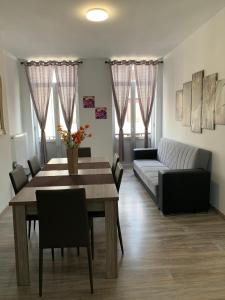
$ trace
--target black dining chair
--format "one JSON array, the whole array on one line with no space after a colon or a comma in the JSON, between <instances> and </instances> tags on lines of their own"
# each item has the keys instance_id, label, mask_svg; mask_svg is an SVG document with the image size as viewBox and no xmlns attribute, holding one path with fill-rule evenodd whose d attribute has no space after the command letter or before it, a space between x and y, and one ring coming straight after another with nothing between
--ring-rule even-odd
<instances>
[{"instance_id":1,"label":"black dining chair","mask_svg":"<svg viewBox=\"0 0 225 300\"><path fill-rule=\"evenodd\" d=\"M93 294L93 282L92 267L91 252L89 232L88 211L87 213L85 190L83 187L78 189L50 190L37 190L36 192L38 215L39 213L39 296L42 296L43 266L43 250L50 248L77 247L85 247L87 251L89 270L89 276L91 291Z\"/></svg>"},{"instance_id":2,"label":"black dining chair","mask_svg":"<svg viewBox=\"0 0 225 300\"><path fill-rule=\"evenodd\" d=\"M16 194L28 183L28 179L24 169L22 166L18 165L17 165L15 169L9 173L9 175L15 194ZM34 230L35 228L35 223L37 219L38 221L38 216L33 214L28 214L26 215L26 219L28 222L28 236L30 240L31 226L31 222L34 221Z\"/></svg>"},{"instance_id":3,"label":"black dining chair","mask_svg":"<svg viewBox=\"0 0 225 300\"><path fill-rule=\"evenodd\" d=\"M118 153L115 153L113 157L113 161L112 168L111 168L113 176L115 175L115 172L117 164L119 161L119 157Z\"/></svg>"},{"instance_id":4,"label":"black dining chair","mask_svg":"<svg viewBox=\"0 0 225 300\"><path fill-rule=\"evenodd\" d=\"M34 156L27 161L32 177L33 177L41 170L41 166L40 162L36 156Z\"/></svg>"},{"instance_id":5,"label":"black dining chair","mask_svg":"<svg viewBox=\"0 0 225 300\"><path fill-rule=\"evenodd\" d=\"M119 194L119 191L122 179L123 173L123 168L120 162L118 162L116 168L114 177L115 183L118 192ZM119 218L118 203L117 205L117 227L119 240L122 254L124 254L124 250L122 236L120 224ZM92 237L93 235L93 219L99 217L105 217L105 211L92 211L94 212L89 212L89 219L91 220L92 228ZM93 254L94 248L94 242L92 238L92 244L93 242L92 249L92 257L94 256L94 252Z\"/></svg>"},{"instance_id":6,"label":"black dining chair","mask_svg":"<svg viewBox=\"0 0 225 300\"><path fill-rule=\"evenodd\" d=\"M79 147L78 150L78 157L91 157L91 148L89 147Z\"/></svg>"}]
</instances>

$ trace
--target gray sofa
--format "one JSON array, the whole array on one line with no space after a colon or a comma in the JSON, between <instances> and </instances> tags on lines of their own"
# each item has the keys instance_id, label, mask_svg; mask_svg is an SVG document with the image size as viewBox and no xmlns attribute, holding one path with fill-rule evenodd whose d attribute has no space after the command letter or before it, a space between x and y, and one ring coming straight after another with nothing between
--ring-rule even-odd
<instances>
[{"instance_id":1,"label":"gray sofa","mask_svg":"<svg viewBox=\"0 0 225 300\"><path fill-rule=\"evenodd\" d=\"M195 147L165 138L162 138L159 143L158 149L134 149L134 154L133 169L135 174L143 183L152 196L153 199L159 208L165 214L181 212L194 212L207 211L209 207L210 177L209 168L211 157L211 152Z\"/></svg>"}]
</instances>

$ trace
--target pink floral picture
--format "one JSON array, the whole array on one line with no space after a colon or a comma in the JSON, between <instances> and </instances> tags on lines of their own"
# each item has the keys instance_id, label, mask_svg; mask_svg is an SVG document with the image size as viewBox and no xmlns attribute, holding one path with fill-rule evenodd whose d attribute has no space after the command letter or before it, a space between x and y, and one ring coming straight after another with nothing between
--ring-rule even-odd
<instances>
[{"instance_id":1,"label":"pink floral picture","mask_svg":"<svg viewBox=\"0 0 225 300\"><path fill-rule=\"evenodd\" d=\"M107 119L107 107L99 107L95 109L95 113L96 119Z\"/></svg>"},{"instance_id":2,"label":"pink floral picture","mask_svg":"<svg viewBox=\"0 0 225 300\"><path fill-rule=\"evenodd\" d=\"M84 96L83 99L83 108L95 108L95 96Z\"/></svg>"}]
</instances>

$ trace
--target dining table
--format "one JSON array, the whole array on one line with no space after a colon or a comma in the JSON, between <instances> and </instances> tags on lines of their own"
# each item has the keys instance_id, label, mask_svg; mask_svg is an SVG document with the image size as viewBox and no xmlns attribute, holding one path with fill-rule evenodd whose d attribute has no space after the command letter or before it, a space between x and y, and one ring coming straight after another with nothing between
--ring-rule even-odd
<instances>
[{"instance_id":1,"label":"dining table","mask_svg":"<svg viewBox=\"0 0 225 300\"><path fill-rule=\"evenodd\" d=\"M65 189L84 188L86 193L87 207L88 211L105 211L105 271L105 277L108 279L113 278L117 278L118 274L117 249L117 217L118 193L114 181L111 169L110 164L107 158L99 157L84 157L78 159L78 173L70 176L68 172L67 158L52 158L41 170L37 175L30 180L24 188L10 200L9 205L12 206L13 216L14 239L15 249L15 257L17 281L17 285L30 285L29 257L27 231L26 218L26 214L37 214L36 190L48 190Z\"/></svg>"}]
</instances>

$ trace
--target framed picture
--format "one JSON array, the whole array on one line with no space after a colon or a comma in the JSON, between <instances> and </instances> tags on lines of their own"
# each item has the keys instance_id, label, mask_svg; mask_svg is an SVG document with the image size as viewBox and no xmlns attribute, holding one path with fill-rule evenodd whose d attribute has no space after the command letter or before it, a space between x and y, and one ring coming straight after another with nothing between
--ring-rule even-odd
<instances>
[{"instance_id":1,"label":"framed picture","mask_svg":"<svg viewBox=\"0 0 225 300\"><path fill-rule=\"evenodd\" d=\"M215 124L218 125L225 125L225 79L223 79L217 81L216 91L215 102Z\"/></svg>"},{"instance_id":2,"label":"framed picture","mask_svg":"<svg viewBox=\"0 0 225 300\"><path fill-rule=\"evenodd\" d=\"M184 83L183 88L183 106L182 121L182 125L188 127L190 127L191 123L191 111L192 91L192 83L191 81L189 82Z\"/></svg>"},{"instance_id":3,"label":"framed picture","mask_svg":"<svg viewBox=\"0 0 225 300\"><path fill-rule=\"evenodd\" d=\"M2 90L2 81L0 76L0 135L2 135L6 133L5 130L4 123L3 108Z\"/></svg>"},{"instance_id":4,"label":"framed picture","mask_svg":"<svg viewBox=\"0 0 225 300\"><path fill-rule=\"evenodd\" d=\"M83 99L83 108L95 108L95 96L84 96Z\"/></svg>"},{"instance_id":5,"label":"framed picture","mask_svg":"<svg viewBox=\"0 0 225 300\"><path fill-rule=\"evenodd\" d=\"M107 119L107 107L99 107L95 109L95 115L96 119Z\"/></svg>"},{"instance_id":6,"label":"framed picture","mask_svg":"<svg viewBox=\"0 0 225 300\"><path fill-rule=\"evenodd\" d=\"M176 92L176 113L175 111L176 117L176 121L182 121L183 109L183 90L179 90L177 91Z\"/></svg>"},{"instance_id":7,"label":"framed picture","mask_svg":"<svg viewBox=\"0 0 225 300\"><path fill-rule=\"evenodd\" d=\"M202 113L202 128L205 129L211 129L211 130L215 129L215 101L216 91L217 73L214 74L210 75L209 75L203 78L203 94Z\"/></svg>"},{"instance_id":8,"label":"framed picture","mask_svg":"<svg viewBox=\"0 0 225 300\"><path fill-rule=\"evenodd\" d=\"M195 73L192 75L192 100L191 119L191 128L192 132L201 133L202 131L202 108L203 88L203 81L204 71L200 71Z\"/></svg>"}]
</instances>

